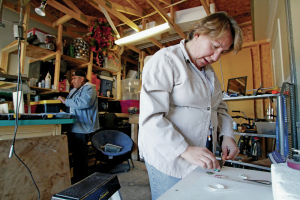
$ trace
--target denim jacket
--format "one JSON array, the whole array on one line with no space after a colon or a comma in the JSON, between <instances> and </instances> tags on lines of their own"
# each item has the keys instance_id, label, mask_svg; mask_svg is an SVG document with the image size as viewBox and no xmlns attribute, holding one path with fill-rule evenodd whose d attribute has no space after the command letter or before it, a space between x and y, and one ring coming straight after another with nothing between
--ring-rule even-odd
<instances>
[{"instance_id":1,"label":"denim jacket","mask_svg":"<svg viewBox=\"0 0 300 200\"><path fill-rule=\"evenodd\" d=\"M66 106L70 107L70 113L74 114L76 118L76 122L73 124L72 128L72 132L86 134L91 133L99 129L100 128L99 124L98 109L98 101L97 94L95 88L95 86L89 83L85 83L84 85L77 90L76 88L73 88L67 98L65 102Z\"/></svg>"}]
</instances>

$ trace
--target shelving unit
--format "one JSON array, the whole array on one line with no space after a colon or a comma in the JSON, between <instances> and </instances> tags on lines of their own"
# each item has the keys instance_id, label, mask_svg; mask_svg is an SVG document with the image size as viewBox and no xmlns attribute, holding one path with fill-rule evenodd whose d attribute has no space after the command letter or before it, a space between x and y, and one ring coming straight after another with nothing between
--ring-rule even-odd
<instances>
[{"instance_id":1,"label":"shelving unit","mask_svg":"<svg viewBox=\"0 0 300 200\"><path fill-rule=\"evenodd\" d=\"M276 138L276 135L268 134L264 134L250 133L238 132L234 132L235 135L246 136L257 137L272 138Z\"/></svg>"},{"instance_id":2,"label":"shelving unit","mask_svg":"<svg viewBox=\"0 0 300 200\"><path fill-rule=\"evenodd\" d=\"M267 98L278 97L278 95L276 94L264 94L262 95L256 95L246 96L230 97L224 97L223 100L225 101L240 100L258 99Z\"/></svg>"},{"instance_id":3,"label":"shelving unit","mask_svg":"<svg viewBox=\"0 0 300 200\"><path fill-rule=\"evenodd\" d=\"M224 97L223 100L226 101L230 101L247 100L251 100L269 98L277 98L281 95L277 94L263 94L261 95L242 96L232 97ZM234 135L243 136L255 137L268 138L276 139L276 135L268 134L247 133L243 132L234 132ZM270 171L270 168L256 164L239 161L230 160L226 162L228 162L234 164L256 168L265 170Z\"/></svg>"},{"instance_id":4,"label":"shelving unit","mask_svg":"<svg viewBox=\"0 0 300 200\"><path fill-rule=\"evenodd\" d=\"M63 54L62 47L62 37L63 25L58 23L57 30L56 51L49 50L36 46L28 44L26 41L21 41L22 50L21 61L21 73L24 73L24 64L25 56L30 57L30 63L38 61L46 61L51 59L55 59L55 67L53 81L54 87L55 89L47 89L35 87L30 87L33 89L42 93L39 94L44 94L61 93L57 89L59 85L59 75L61 60L63 60L70 64L75 69L87 69L87 78L91 81L92 72L93 70L98 71L106 71L110 72L114 76L116 76L117 84L117 95L115 98L105 97L99 96L99 98L108 99L110 100L121 99L121 65L117 71L105 68L100 67L94 64L93 63L93 54L94 53L90 52L90 56L88 60L78 58L74 58ZM1 58L0 68L7 72L8 61L9 59L9 54L17 52L18 46L18 41L14 41L1 50ZM27 22L24 18L24 35L26 39ZM26 14L27 18L29 17L30 9L26 9Z\"/></svg>"}]
</instances>

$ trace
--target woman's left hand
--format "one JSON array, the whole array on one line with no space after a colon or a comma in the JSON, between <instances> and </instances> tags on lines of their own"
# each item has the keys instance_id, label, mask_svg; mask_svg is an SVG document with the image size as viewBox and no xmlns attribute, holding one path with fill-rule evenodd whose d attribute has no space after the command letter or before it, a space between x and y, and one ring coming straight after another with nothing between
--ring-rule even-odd
<instances>
[{"instance_id":1,"label":"woman's left hand","mask_svg":"<svg viewBox=\"0 0 300 200\"><path fill-rule=\"evenodd\" d=\"M233 159L238 155L239 151L239 150L236 145L235 141L232 137L224 136L223 135L222 150L222 160L231 160Z\"/></svg>"}]
</instances>

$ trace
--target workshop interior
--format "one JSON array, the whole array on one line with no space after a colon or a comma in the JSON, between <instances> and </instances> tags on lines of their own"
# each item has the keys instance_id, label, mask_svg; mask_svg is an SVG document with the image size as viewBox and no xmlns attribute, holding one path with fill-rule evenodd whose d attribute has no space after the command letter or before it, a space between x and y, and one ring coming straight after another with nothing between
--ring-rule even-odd
<instances>
[{"instance_id":1,"label":"workshop interior","mask_svg":"<svg viewBox=\"0 0 300 200\"><path fill-rule=\"evenodd\" d=\"M222 147L218 145L213 155L219 161L220 169L208 170L198 167L161 196L159 200L178 199L282 199L293 200L300 199L300 139L300 40L299 17L300 1L294 0L101 0L0 0L0 186L0 200L21 199L27 200L38 199L67 200L76 199L146 200L151 199L150 186L144 160L140 155L138 143L139 134L140 96L142 88L144 67L154 54L160 50L177 44L188 36L197 21L216 12L223 11L234 18L242 31L243 40L242 49L237 53L231 52L222 54L219 59L211 65L222 91L222 101L226 103L231 118L234 137L239 153L233 160L222 160ZM71 106L67 102L84 90L83 86L77 87L75 77L81 78L95 89L97 129L86 138L87 169L82 179L77 179L77 153L81 151L77 143L71 144L71 131L78 121ZM189 95L183 98L189 101Z\"/></svg>"}]
</instances>

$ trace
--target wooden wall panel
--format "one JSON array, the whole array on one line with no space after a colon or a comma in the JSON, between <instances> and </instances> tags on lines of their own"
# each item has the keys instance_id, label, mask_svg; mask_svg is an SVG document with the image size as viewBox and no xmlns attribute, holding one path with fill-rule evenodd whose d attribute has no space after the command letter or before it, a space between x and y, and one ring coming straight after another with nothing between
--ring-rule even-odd
<instances>
[{"instance_id":1,"label":"wooden wall panel","mask_svg":"<svg viewBox=\"0 0 300 200\"><path fill-rule=\"evenodd\" d=\"M53 136L30 138L16 140L15 149L20 158L25 162L32 172L32 174L36 181L41 193L41 200L49 200L53 194L57 193L70 186L70 171L68 153L67 138L64 134L59 136ZM10 200L14 200L18 199L27 200L37 199L37 192L26 169L17 160L15 156L10 159L8 157L11 141L9 140L1 140L0 145L0 199Z\"/></svg>"},{"instance_id":2,"label":"wooden wall panel","mask_svg":"<svg viewBox=\"0 0 300 200\"><path fill-rule=\"evenodd\" d=\"M219 62L215 63L212 65L215 71L218 78L223 86L225 91L227 91L227 87L228 79L237 77L246 76L247 76L247 90L249 90L253 89L253 77L252 64L250 51L251 50L246 48L241 51L237 54L230 53L222 56ZM241 115L238 113L233 113L230 111L234 110L238 110L243 112L249 117L254 116L254 106L253 101L249 100L251 101L237 101L231 102L229 101L227 102L229 110L229 114L236 115ZM223 83L222 79L221 68L222 68L223 77L224 83Z\"/></svg>"},{"instance_id":3,"label":"wooden wall panel","mask_svg":"<svg viewBox=\"0 0 300 200\"><path fill-rule=\"evenodd\" d=\"M272 87L274 82L273 77L271 61L270 44L265 41L257 42L252 43L246 47L241 50L237 55L232 54L232 53L222 56L219 62L213 64L213 67L220 81L223 86L225 91L227 91L227 83L229 78L244 76L248 76L247 82L247 86L248 94L253 94L253 90L261 87L265 88ZM242 111L249 117L253 118L255 117L260 118L264 118L265 112L270 100L250 100L244 101L236 101L232 102L228 101L227 103L230 111L234 110L238 110ZM223 76L223 81L221 74L220 65L222 66ZM232 114L231 112L228 113Z\"/></svg>"},{"instance_id":4,"label":"wooden wall panel","mask_svg":"<svg viewBox=\"0 0 300 200\"><path fill-rule=\"evenodd\" d=\"M243 26L241 27L243 34L243 41L246 42L251 42L253 41L253 37L252 24L250 23L249 25Z\"/></svg>"}]
</instances>

